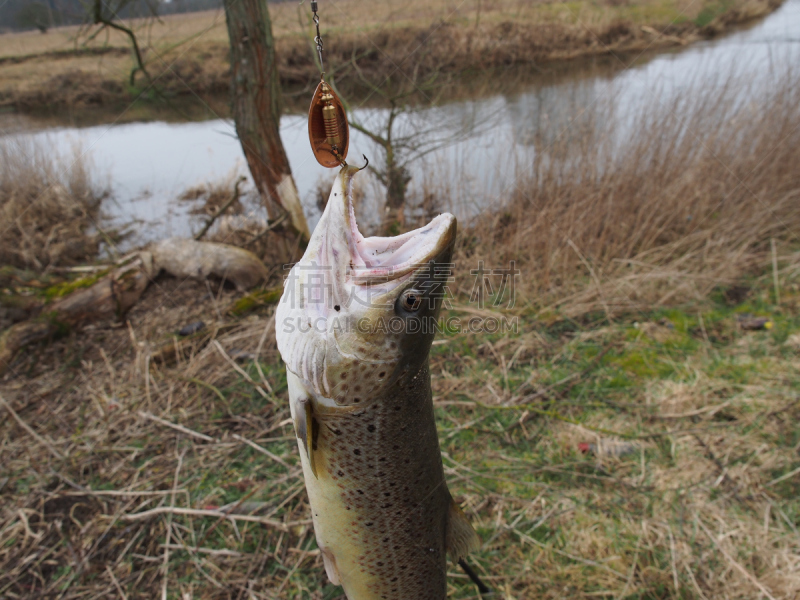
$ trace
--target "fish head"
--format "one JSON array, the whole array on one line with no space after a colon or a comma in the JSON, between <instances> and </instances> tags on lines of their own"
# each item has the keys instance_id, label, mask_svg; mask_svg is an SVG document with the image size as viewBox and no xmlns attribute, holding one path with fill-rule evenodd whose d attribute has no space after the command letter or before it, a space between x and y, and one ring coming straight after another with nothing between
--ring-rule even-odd
<instances>
[{"instance_id":1,"label":"fish head","mask_svg":"<svg viewBox=\"0 0 800 600\"><path fill-rule=\"evenodd\" d=\"M446 292L446 283L452 275L452 256L456 235L456 218L447 213L435 217L428 225L395 237L363 237L357 228L352 195L353 178L358 169L345 166L337 177L327 205L301 260L295 264L285 282L284 292L276 312L276 333L278 348L287 367L321 403L333 406L353 406L366 404L404 376L416 373L426 360L437 328L436 323Z\"/></svg>"}]
</instances>

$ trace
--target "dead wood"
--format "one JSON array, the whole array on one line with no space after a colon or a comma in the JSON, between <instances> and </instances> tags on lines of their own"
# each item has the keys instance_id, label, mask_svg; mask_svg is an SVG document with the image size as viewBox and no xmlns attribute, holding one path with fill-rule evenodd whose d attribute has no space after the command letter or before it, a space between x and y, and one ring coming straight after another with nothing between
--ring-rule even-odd
<instances>
[{"instance_id":1,"label":"dead wood","mask_svg":"<svg viewBox=\"0 0 800 600\"><path fill-rule=\"evenodd\" d=\"M173 238L156 243L151 249L156 268L164 270L174 277L204 279L211 276L232 282L240 292L253 287L266 279L268 275L268 271L262 262L252 252L230 245L186 239Z\"/></svg>"},{"instance_id":2,"label":"dead wood","mask_svg":"<svg viewBox=\"0 0 800 600\"><path fill-rule=\"evenodd\" d=\"M0 376L4 374L9 367L13 358L20 349L32 343L44 340L63 331L82 327L91 322L106 319L120 318L136 303L148 285L154 273L152 254L145 252L139 252L128 257L112 272L92 285L75 291L42 308L38 318L19 323L11 327L0 335Z\"/></svg>"}]
</instances>

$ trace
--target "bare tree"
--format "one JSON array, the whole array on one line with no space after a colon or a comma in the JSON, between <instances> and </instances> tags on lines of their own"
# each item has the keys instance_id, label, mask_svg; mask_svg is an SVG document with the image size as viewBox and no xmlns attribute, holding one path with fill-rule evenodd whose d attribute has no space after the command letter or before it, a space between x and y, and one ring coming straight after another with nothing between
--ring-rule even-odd
<instances>
[{"instance_id":1,"label":"bare tree","mask_svg":"<svg viewBox=\"0 0 800 600\"><path fill-rule=\"evenodd\" d=\"M286 220L289 228L307 240L310 234L286 154L279 135L279 125L282 109L273 35L266 0L223 0L231 50L232 81L231 86L233 113L237 133L253 179L273 223ZM121 24L120 13L138 6L137 0L92 0L88 6L91 23L83 33L89 41L105 29L116 29L129 37L136 61L129 78L132 86L135 82L136 73L141 72L154 92L168 101L160 92L148 70L145 54L132 27ZM146 12L151 18L157 18L158 1L144 0ZM90 32L96 24L99 28Z\"/></svg>"},{"instance_id":2,"label":"bare tree","mask_svg":"<svg viewBox=\"0 0 800 600\"><path fill-rule=\"evenodd\" d=\"M273 34L266 0L224 0L231 52L233 113L237 132L254 181L265 203L271 219L278 218L281 208L289 213L289 222L295 231L307 240L310 236L309 231L286 154L279 135L279 125L282 108Z\"/></svg>"},{"instance_id":3,"label":"bare tree","mask_svg":"<svg viewBox=\"0 0 800 600\"><path fill-rule=\"evenodd\" d=\"M348 103L342 93L338 94L346 106L351 127L370 138L375 144L381 156L373 162L373 171L386 191L386 213L382 229L388 234L395 234L405 225L404 209L406 204L408 187L411 181L410 165L429 154L465 138L476 131L473 115L457 114L444 115L445 110L435 121L431 118L430 109L436 106L453 81L438 70L423 77L415 70L409 74L398 71L376 84L362 72L354 58L349 65L372 96L378 96L388 107L388 111L371 112L368 122L363 120L354 112L352 103ZM341 69L347 74L350 69Z\"/></svg>"},{"instance_id":4,"label":"bare tree","mask_svg":"<svg viewBox=\"0 0 800 600\"><path fill-rule=\"evenodd\" d=\"M136 35L132 29L123 25L118 22L119 13L135 2L135 0L118 0L111 2L100 0L93 0L90 10L91 21L89 26L98 25L99 27L96 31L87 37L87 42L94 38L107 28L122 32L130 39L136 63L132 69L129 78L129 83L132 87L135 83L136 72L141 71L152 86L153 82L146 68L142 52ZM153 5L148 2L146 6L151 17L157 17L157 4Z\"/></svg>"}]
</instances>

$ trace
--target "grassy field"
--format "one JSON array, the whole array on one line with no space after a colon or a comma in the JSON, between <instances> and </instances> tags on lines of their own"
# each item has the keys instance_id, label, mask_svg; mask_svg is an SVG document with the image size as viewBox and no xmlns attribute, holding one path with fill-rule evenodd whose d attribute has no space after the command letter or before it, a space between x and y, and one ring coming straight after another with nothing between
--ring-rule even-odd
<instances>
[{"instance_id":1,"label":"grassy field","mask_svg":"<svg viewBox=\"0 0 800 600\"><path fill-rule=\"evenodd\" d=\"M523 313L516 335L443 336L432 351L435 403L448 483L479 530L484 546L471 561L502 598L755 598L764 589L774 598L793 598L800 590L798 559L800 407L800 252L778 246L778 304L769 255L764 256L763 273L742 278L737 285L717 288L708 300L608 319L597 313L545 323ZM3 384L3 419L0 536L0 593L7 598L157 597L163 588L169 598L342 598L341 591L328 583L314 541L287 403L285 373L272 344L273 322L269 316L222 323L213 343L201 339L178 365L164 365L152 358L154 349L185 322L211 315L202 284L161 281L129 316L130 328L100 328L39 349L14 367L18 375ZM477 598L474 587L453 567L449 598ZM740 318L745 314L769 316L772 325L764 331L743 331ZM224 291L214 297L221 308L234 299ZM212 517L222 506L236 518Z\"/></svg>"},{"instance_id":2,"label":"grassy field","mask_svg":"<svg viewBox=\"0 0 800 600\"><path fill-rule=\"evenodd\" d=\"M781 3L777 0L670 0L539 2L516 0L473 0L455 3L442 0L397 2L362 0L341 0L323 5L322 21L329 71L337 71L342 84L355 83L356 76L347 65L354 59L366 76L380 81L399 67L404 74L413 64L418 74L499 68L514 64L533 64L615 52L623 54L679 45L706 38L768 13ZM81 107L117 104L140 97L154 98L153 91L141 74L132 86L129 82L133 59L128 39L120 32L64 27L43 34L30 32L0 35L0 104L24 110L59 107ZM160 21L136 21L131 24L145 49L147 67L157 86L167 95L208 95L226 92L229 84L228 45L224 16L220 11L163 17ZM307 85L318 77L311 46L311 30L308 9L284 2L270 7L278 49L280 74L285 85Z\"/></svg>"}]
</instances>

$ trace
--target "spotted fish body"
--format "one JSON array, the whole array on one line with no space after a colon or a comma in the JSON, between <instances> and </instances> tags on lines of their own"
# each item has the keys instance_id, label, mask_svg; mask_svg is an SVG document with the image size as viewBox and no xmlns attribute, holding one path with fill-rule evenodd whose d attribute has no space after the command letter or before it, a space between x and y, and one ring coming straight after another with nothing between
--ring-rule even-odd
<instances>
[{"instance_id":1,"label":"spotted fish body","mask_svg":"<svg viewBox=\"0 0 800 600\"><path fill-rule=\"evenodd\" d=\"M354 169L345 167L338 177L327 206L304 256L289 276L276 316L278 347L286 364L291 407L317 539L330 581L342 585L349 600L445 600L447 554L456 561L478 545L477 535L450 495L445 481L432 404L428 356L442 299L442 288L452 254L456 225L452 215L440 215L426 227L395 238L362 238L355 223L350 190Z\"/></svg>"}]
</instances>

